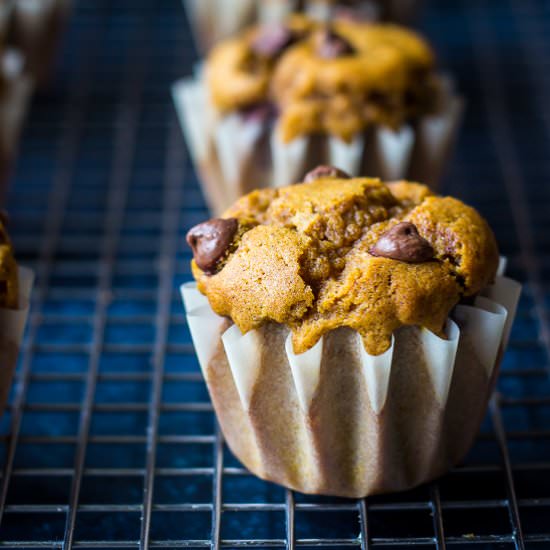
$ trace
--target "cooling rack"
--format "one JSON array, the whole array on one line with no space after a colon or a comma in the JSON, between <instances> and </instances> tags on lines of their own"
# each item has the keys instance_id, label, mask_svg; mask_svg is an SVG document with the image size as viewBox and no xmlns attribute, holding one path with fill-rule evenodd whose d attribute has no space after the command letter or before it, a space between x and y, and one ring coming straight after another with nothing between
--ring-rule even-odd
<instances>
[{"instance_id":1,"label":"cooling rack","mask_svg":"<svg viewBox=\"0 0 550 550\"><path fill-rule=\"evenodd\" d=\"M10 199L13 235L20 261L36 269L37 277L28 329L8 410L1 420L0 546L11 548L340 548L407 548L550 549L550 292L550 103L550 3L531 0L452 0L428 4L419 24L436 44L442 62L453 71L470 103L464 129L444 190L477 205L494 227L503 251L510 259L510 274L526 283L499 385L480 435L466 461L439 481L405 493L357 501L299 495L254 478L226 451L193 352L177 290L189 277L189 253L184 244L185 229L208 216L178 128L169 93L171 82L191 71L196 55L182 8L177 0L79 0L75 7L50 90L36 97L24 135Z\"/></svg>"}]
</instances>

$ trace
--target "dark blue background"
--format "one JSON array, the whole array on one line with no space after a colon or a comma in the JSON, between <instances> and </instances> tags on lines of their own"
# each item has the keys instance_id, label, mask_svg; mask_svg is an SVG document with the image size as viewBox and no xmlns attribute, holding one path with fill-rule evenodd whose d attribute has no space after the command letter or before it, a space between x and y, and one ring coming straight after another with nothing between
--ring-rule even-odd
<instances>
[{"instance_id":1,"label":"dark blue background","mask_svg":"<svg viewBox=\"0 0 550 550\"><path fill-rule=\"evenodd\" d=\"M29 326L9 410L2 419L5 502L0 530L0 539L5 547L61 547L64 542L97 548L134 547L147 536L159 548L210 546L213 495L222 495L221 536L227 549L242 546L245 539L266 547L285 547L285 490L247 475L225 449L220 493L215 489L216 455L215 421L192 349L176 288L190 277L184 235L187 228L208 215L178 127L169 94L171 82L191 72L196 54L179 0L79 0L75 8L50 89L35 97L24 135L10 201L13 236L20 261L33 267L38 275ZM550 3L533 0L431 1L418 23L434 42L442 64L457 76L459 87L469 101L461 140L443 189L477 206L493 225L503 252L510 257L510 273L526 284L499 385L502 397L484 423L483 432L463 467L452 472L437 484L404 494L367 499L369 546L439 548L433 519L442 518L443 535L453 547L550 549L550 429L549 334L550 278ZM323 544L325 548L360 545L358 505L353 501L295 495L295 531L301 547ZM502 459L510 457L517 500L512 499ZM142 529L140 516L151 511L149 529ZM495 437L501 419L506 438Z\"/></svg>"}]
</instances>

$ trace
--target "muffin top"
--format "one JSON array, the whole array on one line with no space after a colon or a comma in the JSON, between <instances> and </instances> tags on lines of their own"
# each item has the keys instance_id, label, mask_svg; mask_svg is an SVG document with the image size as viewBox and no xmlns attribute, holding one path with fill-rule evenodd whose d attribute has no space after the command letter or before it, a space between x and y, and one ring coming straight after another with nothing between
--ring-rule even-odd
<instances>
[{"instance_id":1,"label":"muffin top","mask_svg":"<svg viewBox=\"0 0 550 550\"><path fill-rule=\"evenodd\" d=\"M434 196L425 185L407 182L381 183L378 179L350 178L330 167L320 167L308 175L306 182L282 188L257 190L241 198L218 219L210 220L191 229L186 237L194 252L192 269L199 288L217 314L230 317L244 333L270 321L288 325L292 329L294 350L300 353L312 347L324 333L339 327L350 327L361 334L367 353L377 355L389 348L393 331L404 325L422 326L443 337L446 320L451 310L462 297L474 295L494 279L498 263L498 251L493 233L484 220L475 210L455 198Z\"/></svg>"},{"instance_id":2,"label":"muffin top","mask_svg":"<svg viewBox=\"0 0 550 550\"><path fill-rule=\"evenodd\" d=\"M0 215L0 308L16 309L18 306L18 282L17 265L14 258L12 246L9 237L5 228L5 219L4 215Z\"/></svg>"},{"instance_id":3,"label":"muffin top","mask_svg":"<svg viewBox=\"0 0 550 550\"><path fill-rule=\"evenodd\" d=\"M438 80L434 73L434 56L428 44L415 33L395 25L340 19L324 24L302 15L294 15L284 23L254 27L214 48L207 61L207 79L213 105L222 113L248 110L267 103L272 104L279 115L278 126L281 138L287 142L303 134L326 133L348 141L371 125L382 125L396 128L435 109L440 95Z\"/></svg>"}]
</instances>

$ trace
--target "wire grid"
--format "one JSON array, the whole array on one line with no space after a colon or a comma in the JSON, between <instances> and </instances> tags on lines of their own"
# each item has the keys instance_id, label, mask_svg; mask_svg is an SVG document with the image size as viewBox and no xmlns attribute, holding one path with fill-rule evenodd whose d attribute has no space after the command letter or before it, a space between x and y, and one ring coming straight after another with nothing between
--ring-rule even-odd
<instances>
[{"instance_id":1,"label":"wire grid","mask_svg":"<svg viewBox=\"0 0 550 550\"><path fill-rule=\"evenodd\" d=\"M189 254L182 239L188 227L208 216L169 101L169 83L192 70L195 54L179 1L83 0L77 3L51 92L36 99L26 130L11 203L14 238L20 260L34 267L38 275L28 329L10 405L1 422L3 467L0 497L0 546L11 548L235 548L252 546L266 548L405 548L550 548L550 429L549 332L550 168L546 156L550 130L548 57L550 4L528 0L458 0L430 5L420 22L471 101L464 131L445 190L475 204L489 219L510 262L510 274L527 282L495 397L479 438L465 463L437 482L405 493L357 501L299 495L254 478L227 452L217 427L192 347L176 288L189 277Z\"/></svg>"}]
</instances>

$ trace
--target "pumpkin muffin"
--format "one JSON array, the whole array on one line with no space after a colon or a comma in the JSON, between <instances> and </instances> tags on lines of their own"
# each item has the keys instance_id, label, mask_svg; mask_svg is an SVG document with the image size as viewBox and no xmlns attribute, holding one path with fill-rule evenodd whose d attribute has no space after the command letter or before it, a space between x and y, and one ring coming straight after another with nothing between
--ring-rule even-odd
<instances>
[{"instance_id":1,"label":"pumpkin muffin","mask_svg":"<svg viewBox=\"0 0 550 550\"><path fill-rule=\"evenodd\" d=\"M285 324L293 331L294 352L301 353L313 347L322 335L338 327L347 326L363 336L366 351L377 356L389 347L392 333L403 325L423 326L441 336L449 313L461 298L475 295L495 278L499 258L494 235L477 212L457 199L433 196L426 186L402 182L385 185L378 180L365 178L343 179L339 176L321 176L309 182L284 188L258 190L242 198L217 221L224 235L233 235L215 264L203 260L204 224L191 230L188 238L195 251L193 270L200 291L204 293L217 314L231 318L244 333L270 321Z\"/></svg>"},{"instance_id":2,"label":"pumpkin muffin","mask_svg":"<svg viewBox=\"0 0 550 550\"><path fill-rule=\"evenodd\" d=\"M277 189L261 189L244 196L222 215L191 228L186 238L194 253L192 268L196 282L182 287L189 325L201 367L225 438L236 456L258 476L304 492L354 497L406 489L441 475L464 456L473 441L486 408L506 344L520 289L518 284L497 274L500 259L493 233L479 213L455 198L436 196L424 185L402 181L386 184L372 178L351 178L337 168L322 166L307 174L303 183Z\"/></svg>"},{"instance_id":3,"label":"pumpkin muffin","mask_svg":"<svg viewBox=\"0 0 550 550\"><path fill-rule=\"evenodd\" d=\"M266 186L284 186L295 182L308 166L319 164L337 165L354 175L368 171L384 178L421 177L433 185L437 180L457 126L462 103L453 94L449 80L438 75L434 53L428 43L413 31L391 24L375 24L355 19L335 19L326 23L304 15L294 15L279 23L257 25L217 45L208 56L202 76L176 85L174 94L189 144L213 210L219 213L242 194L250 191L250 181L261 181Z\"/></svg>"},{"instance_id":4,"label":"pumpkin muffin","mask_svg":"<svg viewBox=\"0 0 550 550\"><path fill-rule=\"evenodd\" d=\"M222 43L214 49L208 60L207 78L213 104L217 111L223 114L248 109L271 102L278 113L278 130L284 144L307 134L329 134L349 143L355 135L373 126L382 125L395 130L407 121L417 119L436 110L440 93L434 70L434 55L427 43L412 31L393 25L376 25L356 21L338 20L327 26L305 17L294 15L285 24L260 26Z\"/></svg>"}]
</instances>

